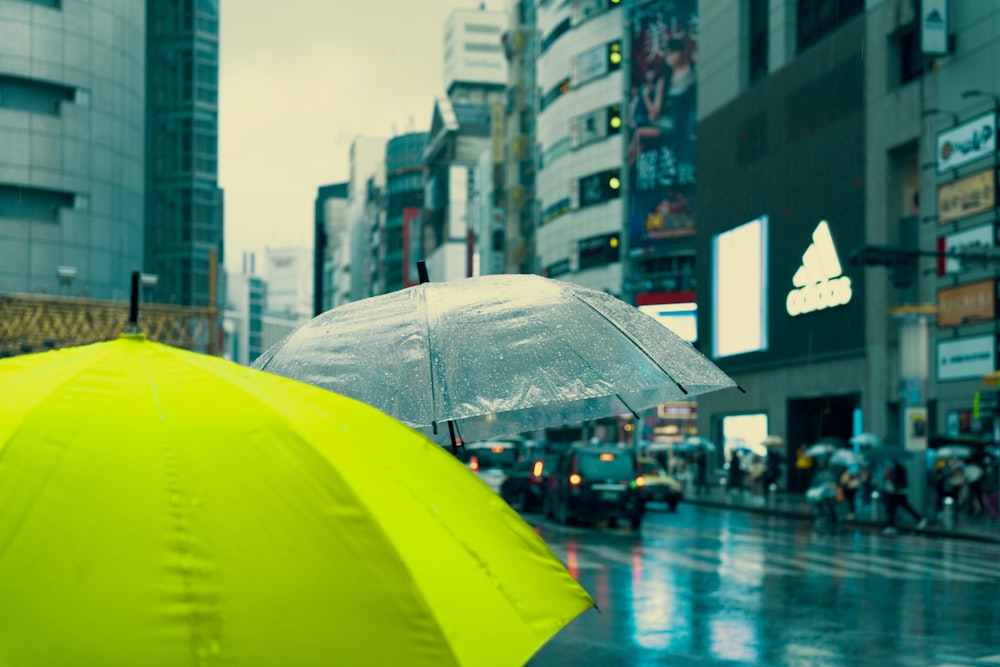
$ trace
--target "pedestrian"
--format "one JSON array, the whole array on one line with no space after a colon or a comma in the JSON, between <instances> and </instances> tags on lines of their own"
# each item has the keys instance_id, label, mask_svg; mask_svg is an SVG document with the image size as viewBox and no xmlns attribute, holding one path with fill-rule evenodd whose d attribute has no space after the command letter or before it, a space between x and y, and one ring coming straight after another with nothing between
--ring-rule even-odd
<instances>
[{"instance_id":1,"label":"pedestrian","mask_svg":"<svg viewBox=\"0 0 1000 667\"><path fill-rule=\"evenodd\" d=\"M754 504L760 506L765 505L766 473L766 465L763 457L752 453L748 473L749 485L751 490L752 498Z\"/></svg>"},{"instance_id":2,"label":"pedestrian","mask_svg":"<svg viewBox=\"0 0 1000 667\"><path fill-rule=\"evenodd\" d=\"M852 521L855 517L857 494L861 484L860 465L856 463L851 463L842 473L839 481L842 496L846 506L846 519Z\"/></svg>"},{"instance_id":3,"label":"pedestrian","mask_svg":"<svg viewBox=\"0 0 1000 667\"><path fill-rule=\"evenodd\" d=\"M739 452L733 451L730 456L728 475L728 491L731 493L735 491L738 497L742 496L744 482L743 477L742 461Z\"/></svg>"},{"instance_id":4,"label":"pedestrian","mask_svg":"<svg viewBox=\"0 0 1000 667\"><path fill-rule=\"evenodd\" d=\"M906 467L900 462L893 460L887 460L883 469L882 480L882 496L884 500L886 516L886 524L882 530L883 534L892 535L897 533L895 516L898 509L902 509L908 512L917 523L917 530L923 529L927 524L927 520L918 513L908 501L908 483Z\"/></svg>"},{"instance_id":5,"label":"pedestrian","mask_svg":"<svg viewBox=\"0 0 1000 667\"><path fill-rule=\"evenodd\" d=\"M816 464L810 487L806 492L806 500L814 505L814 525L817 529L825 527L831 533L836 532L838 520L837 509L838 484L836 476L825 460L819 459Z\"/></svg>"},{"instance_id":6,"label":"pedestrian","mask_svg":"<svg viewBox=\"0 0 1000 667\"><path fill-rule=\"evenodd\" d=\"M695 478L695 488L697 496L708 492L708 458L707 453L702 447L694 452Z\"/></svg>"},{"instance_id":7,"label":"pedestrian","mask_svg":"<svg viewBox=\"0 0 1000 667\"><path fill-rule=\"evenodd\" d=\"M995 457L989 456L984 459L981 493L982 501L983 506L990 520L995 521L1000 520L1000 467Z\"/></svg>"},{"instance_id":8,"label":"pedestrian","mask_svg":"<svg viewBox=\"0 0 1000 667\"><path fill-rule=\"evenodd\" d=\"M802 491L810 487L812 469L814 464L813 459L806 455L808 448L807 444L802 444L798 449L796 455L796 491Z\"/></svg>"}]
</instances>

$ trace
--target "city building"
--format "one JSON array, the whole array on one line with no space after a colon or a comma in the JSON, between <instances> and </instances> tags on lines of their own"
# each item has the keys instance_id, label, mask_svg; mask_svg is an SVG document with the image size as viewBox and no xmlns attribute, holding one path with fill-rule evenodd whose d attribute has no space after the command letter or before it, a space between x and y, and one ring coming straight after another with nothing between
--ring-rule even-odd
<instances>
[{"instance_id":1,"label":"city building","mask_svg":"<svg viewBox=\"0 0 1000 667\"><path fill-rule=\"evenodd\" d=\"M223 320L223 357L231 361L244 365L252 364L266 349L263 336L263 323L267 297L267 287L265 279L256 273L256 258L254 253L244 252L242 258L241 273L227 276L227 297Z\"/></svg>"},{"instance_id":2,"label":"city building","mask_svg":"<svg viewBox=\"0 0 1000 667\"><path fill-rule=\"evenodd\" d=\"M0 291L124 300L128 298L131 271L143 268L144 158L146 54L144 4L125 0L108 0L98 8L84 0L40 1L0 0L0 250Z\"/></svg>"},{"instance_id":3,"label":"city building","mask_svg":"<svg viewBox=\"0 0 1000 667\"><path fill-rule=\"evenodd\" d=\"M0 167L0 240L8 258L0 269L0 290L119 300L128 298L130 271L139 269L147 276L146 295L155 302L211 306L222 282L216 279L222 260L222 194L217 185L218 45L218 3L169 0L140 3L111 0L98 6L81 0L1 0L2 30L0 37Z\"/></svg>"},{"instance_id":4,"label":"city building","mask_svg":"<svg viewBox=\"0 0 1000 667\"><path fill-rule=\"evenodd\" d=\"M204 307L215 303L221 290L214 276L221 272L224 256L223 192L218 186L219 0L192 2L188 0L146 0L146 66L145 271L158 277L153 299L161 302Z\"/></svg>"},{"instance_id":5,"label":"city building","mask_svg":"<svg viewBox=\"0 0 1000 667\"><path fill-rule=\"evenodd\" d=\"M482 2L478 9L455 9L447 17L443 33L443 90L449 95L454 87L469 84L490 84L502 87L507 83L506 66L499 39L509 21L506 12L487 10Z\"/></svg>"},{"instance_id":6,"label":"city building","mask_svg":"<svg viewBox=\"0 0 1000 667\"><path fill-rule=\"evenodd\" d=\"M268 288L264 311L266 315L283 317L295 321L303 322L311 318L313 311L313 252L307 248L290 247L286 248L266 248L266 265L264 278Z\"/></svg>"},{"instance_id":7,"label":"city building","mask_svg":"<svg viewBox=\"0 0 1000 667\"><path fill-rule=\"evenodd\" d=\"M335 290L335 260L336 252L343 239L343 234L347 227L347 212L348 182L319 186L314 204L313 293L313 315L317 315L333 307L333 297Z\"/></svg>"},{"instance_id":8,"label":"city building","mask_svg":"<svg viewBox=\"0 0 1000 667\"><path fill-rule=\"evenodd\" d=\"M1000 8L988 3L913 2L898 0L822 2L752 0L746 9L737 0L701 4L698 183L705 190L726 195L698 200L698 336L701 347L748 392L720 392L699 399L699 428L721 440L783 435L792 449L827 435L847 437L865 430L884 435L917 452L925 448L930 432L982 428L987 409L973 418L983 376L996 369L995 265L937 254L937 249L995 245L996 117L1000 80L993 66L1000 54L996 36L975 28L1000 19Z\"/></svg>"},{"instance_id":9,"label":"city building","mask_svg":"<svg viewBox=\"0 0 1000 667\"><path fill-rule=\"evenodd\" d=\"M343 243L344 248L337 259L338 277L335 281L337 288L334 297L334 306L372 296L376 293L377 261L382 224L383 210L382 194L385 188L385 171L386 139L358 136L352 141L349 156L347 226Z\"/></svg>"},{"instance_id":10,"label":"city building","mask_svg":"<svg viewBox=\"0 0 1000 667\"><path fill-rule=\"evenodd\" d=\"M424 197L422 152L427 139L427 132L412 132L394 137L387 142L385 158L386 172L386 210L384 238L380 248L377 266L382 293L392 292L417 283L416 263L419 247L418 225Z\"/></svg>"},{"instance_id":11,"label":"city building","mask_svg":"<svg viewBox=\"0 0 1000 667\"><path fill-rule=\"evenodd\" d=\"M625 12L618 1L564 3L546 0L537 3L535 18L539 40L535 65L535 81L538 92L535 140L537 147L534 184L538 208L534 245L536 269L542 274L618 295L622 293L621 233L624 216L622 201L623 125L623 81Z\"/></svg>"},{"instance_id":12,"label":"city building","mask_svg":"<svg viewBox=\"0 0 1000 667\"><path fill-rule=\"evenodd\" d=\"M502 155L502 170L492 186L500 191L499 200L505 220L502 240L506 273L541 273L535 261L535 229L537 210L535 195L535 174L536 94L535 59L537 46L535 0L517 0L510 13L508 27L502 38L508 76L500 133L502 140L502 151L492 151ZM498 133L498 119L494 118L493 134Z\"/></svg>"}]
</instances>

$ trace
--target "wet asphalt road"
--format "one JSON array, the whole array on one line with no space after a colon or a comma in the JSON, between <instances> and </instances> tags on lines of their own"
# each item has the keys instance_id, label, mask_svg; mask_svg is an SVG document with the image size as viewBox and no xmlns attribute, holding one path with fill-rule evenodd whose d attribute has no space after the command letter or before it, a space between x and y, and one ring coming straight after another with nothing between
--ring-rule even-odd
<instances>
[{"instance_id":1,"label":"wet asphalt road","mask_svg":"<svg viewBox=\"0 0 1000 667\"><path fill-rule=\"evenodd\" d=\"M837 535L814 534L806 522L682 504L677 513L651 509L640 534L623 527L562 527L535 514L524 515L600 605L577 618L534 656L529 666L620 667L750 665L811 667L1000 665L1000 545L903 534L888 538L868 529L844 529Z\"/></svg>"}]
</instances>

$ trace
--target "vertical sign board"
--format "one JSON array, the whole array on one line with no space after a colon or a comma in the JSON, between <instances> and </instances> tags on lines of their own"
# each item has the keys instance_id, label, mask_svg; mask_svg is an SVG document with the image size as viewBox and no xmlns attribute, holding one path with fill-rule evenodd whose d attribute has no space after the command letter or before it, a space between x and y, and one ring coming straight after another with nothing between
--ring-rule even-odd
<instances>
[{"instance_id":1,"label":"vertical sign board","mask_svg":"<svg viewBox=\"0 0 1000 667\"><path fill-rule=\"evenodd\" d=\"M988 249L994 247L997 229L993 223L990 223L938 237L938 276L959 274L966 270L967 264L976 265L975 261L970 262L957 256L959 254L973 255L979 252L984 252Z\"/></svg>"},{"instance_id":2,"label":"vertical sign board","mask_svg":"<svg viewBox=\"0 0 1000 667\"><path fill-rule=\"evenodd\" d=\"M996 111L991 111L938 134L936 141L937 174L943 173L978 159L992 155L996 152Z\"/></svg>"},{"instance_id":3,"label":"vertical sign board","mask_svg":"<svg viewBox=\"0 0 1000 667\"><path fill-rule=\"evenodd\" d=\"M937 341L937 378L938 382L980 378L996 369L996 351L997 341L996 336L990 334L977 336Z\"/></svg>"},{"instance_id":4,"label":"vertical sign board","mask_svg":"<svg viewBox=\"0 0 1000 667\"><path fill-rule=\"evenodd\" d=\"M629 254L638 255L670 245L672 239L694 236L695 232L695 213L697 121L696 104L697 92L696 67L698 39L698 0L654 0L646 3L635 3L625 24L631 35L631 58L626 145L626 165L629 170L631 188L628 204Z\"/></svg>"},{"instance_id":5,"label":"vertical sign board","mask_svg":"<svg viewBox=\"0 0 1000 667\"><path fill-rule=\"evenodd\" d=\"M995 318L997 310L996 282L990 279L937 290L937 328L953 327L966 324L991 321Z\"/></svg>"},{"instance_id":6,"label":"vertical sign board","mask_svg":"<svg viewBox=\"0 0 1000 667\"><path fill-rule=\"evenodd\" d=\"M948 53L949 17L949 0L921 0L921 29L920 34L921 50L924 55L943 55Z\"/></svg>"},{"instance_id":7,"label":"vertical sign board","mask_svg":"<svg viewBox=\"0 0 1000 667\"><path fill-rule=\"evenodd\" d=\"M990 168L939 186L937 192L937 215L939 224L955 221L993 209L996 204L996 170Z\"/></svg>"}]
</instances>

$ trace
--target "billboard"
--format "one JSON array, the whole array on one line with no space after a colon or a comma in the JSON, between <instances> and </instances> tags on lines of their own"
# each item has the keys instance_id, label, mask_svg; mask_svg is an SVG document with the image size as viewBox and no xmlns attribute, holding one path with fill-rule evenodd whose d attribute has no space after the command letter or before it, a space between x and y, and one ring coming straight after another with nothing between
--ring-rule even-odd
<instances>
[{"instance_id":1,"label":"billboard","mask_svg":"<svg viewBox=\"0 0 1000 667\"><path fill-rule=\"evenodd\" d=\"M992 222L969 229L939 237L937 246L938 254L938 269L937 274L940 276L958 274L966 270L965 262L962 257L956 256L962 253L974 254L978 251L984 252L995 245L994 240L996 235L1000 230L996 229Z\"/></svg>"},{"instance_id":2,"label":"billboard","mask_svg":"<svg viewBox=\"0 0 1000 667\"><path fill-rule=\"evenodd\" d=\"M713 343L712 355L716 358L768 349L768 215L756 219L714 236L712 241Z\"/></svg>"},{"instance_id":3,"label":"billboard","mask_svg":"<svg viewBox=\"0 0 1000 667\"><path fill-rule=\"evenodd\" d=\"M629 88L627 155L631 188L629 218L630 250L637 255L672 238L692 236L695 232L696 95L697 4L697 0L655 0L633 8L630 21L631 59Z\"/></svg>"},{"instance_id":4,"label":"billboard","mask_svg":"<svg viewBox=\"0 0 1000 667\"><path fill-rule=\"evenodd\" d=\"M640 311L652 317L686 341L693 343L697 342L697 308L696 295L694 291L677 291L673 292L651 292L637 294L636 303Z\"/></svg>"},{"instance_id":5,"label":"billboard","mask_svg":"<svg viewBox=\"0 0 1000 667\"><path fill-rule=\"evenodd\" d=\"M937 153L937 173L940 174L968 163L991 155L996 152L996 112L991 111L937 135L936 143Z\"/></svg>"},{"instance_id":6,"label":"billboard","mask_svg":"<svg viewBox=\"0 0 1000 667\"><path fill-rule=\"evenodd\" d=\"M939 186L937 193L937 212L939 224L953 221L990 210L995 206L996 202L995 186L996 182L996 172L991 168Z\"/></svg>"},{"instance_id":7,"label":"billboard","mask_svg":"<svg viewBox=\"0 0 1000 667\"><path fill-rule=\"evenodd\" d=\"M942 289L937 291L937 324L939 328L956 326L972 323L990 321L995 318L997 297L995 280L991 279Z\"/></svg>"}]
</instances>

